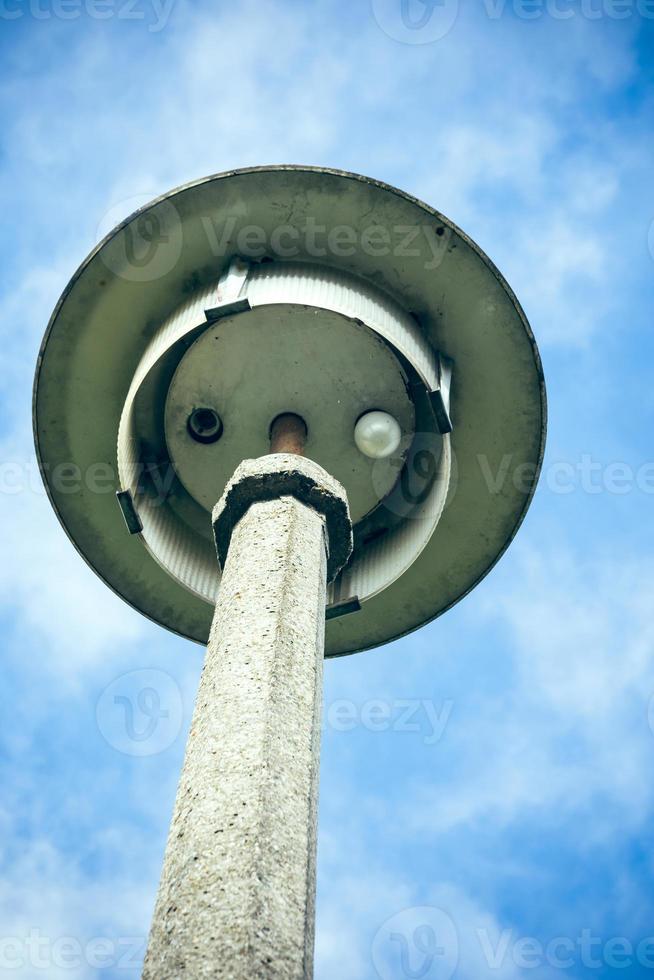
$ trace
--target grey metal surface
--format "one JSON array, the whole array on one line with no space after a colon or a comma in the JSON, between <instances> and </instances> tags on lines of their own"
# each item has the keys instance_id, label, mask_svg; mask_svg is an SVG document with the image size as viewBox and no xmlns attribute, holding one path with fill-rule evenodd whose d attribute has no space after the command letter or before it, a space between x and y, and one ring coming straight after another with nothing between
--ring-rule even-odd
<instances>
[{"instance_id":1,"label":"grey metal surface","mask_svg":"<svg viewBox=\"0 0 654 980\"><path fill-rule=\"evenodd\" d=\"M248 299L247 312L232 313L206 327L198 323L198 298L190 299L165 322L147 347L125 403L118 436L118 468L123 485L131 489L143 526L143 542L157 562L185 587L213 603L221 576L206 531L217 489L222 489L244 456L256 459L267 451L268 424L282 409L300 412L310 425L306 453L346 486L354 521L361 520L383 500L394 501L393 489L404 464L415 470L414 458L423 443L414 441L415 412L407 390L407 378L392 350L401 351L430 391L440 383L440 358L423 340L416 322L376 288L323 266L273 263L266 266L265 276L237 262L237 277L230 267L217 291L232 310L235 296ZM422 508L403 507L383 521L391 532L384 548L369 545L361 534L345 587L357 590L362 601L394 581L426 545L440 515L449 483L450 454L438 450L438 480L424 482L430 498ZM371 406L385 409L399 421L405 438L395 455L383 460L368 460L356 447L353 436L356 419ZM208 447L188 438L187 418L197 404L214 406L226 420L226 430L218 442ZM159 481L142 480L143 446L158 459L170 458L172 465L158 470ZM434 449L442 444L430 416L423 413L421 428L429 425ZM410 511L412 524L400 534L396 523ZM151 405L165 399L164 426ZM174 472L168 496L159 489ZM336 582L329 590L340 596L341 586ZM393 346L381 341L378 330Z\"/></svg>"},{"instance_id":2,"label":"grey metal surface","mask_svg":"<svg viewBox=\"0 0 654 980\"><path fill-rule=\"evenodd\" d=\"M309 429L304 453L346 485L354 520L362 519L392 489L403 461L399 453L376 468L373 480L373 462L358 450L352 437L356 420L369 406L382 407L396 418L408 439L414 432L414 406L407 392L407 378L392 350L373 331L326 308L290 303L286 300L223 319L202 333L184 354L171 381L166 398L164 429L166 445L173 465L188 493L209 512L239 462L244 458L255 458L268 452L270 422L285 410L301 414ZM222 416L225 427L221 441L207 447L188 438L187 419L195 404L212 404Z\"/></svg>"},{"instance_id":3,"label":"grey metal surface","mask_svg":"<svg viewBox=\"0 0 654 980\"><path fill-rule=\"evenodd\" d=\"M431 351L442 351L455 362L451 409L455 432L431 444L437 470L450 452L455 475L446 496L437 471L434 484L443 492L427 507L414 509L414 525L440 514L437 531L406 569L399 562L395 581L376 594L372 569L359 570L370 588L360 612L330 620L327 630L327 654L339 654L376 645L415 628L451 606L485 574L510 542L530 501L542 457L545 427L544 382L535 343L520 307L499 273L477 246L438 212L389 186L351 174L301 167L274 167L234 172L202 180L166 195L119 226L87 259L67 288L54 313L41 349L35 388L35 437L47 489L61 521L82 554L108 583L142 612L176 631L204 643L211 618L211 604L177 583L126 529L113 495L94 494L82 479L78 493L62 492L51 475L58 462L75 462L84 474L98 460L115 465L115 440L120 414L145 348L166 319L172 335L181 295L197 304L198 323L204 322L204 311L224 302L214 284L252 225L259 229L267 257L289 260L275 251L280 227L293 229L294 260L341 268L381 290L414 319ZM145 212L165 243L154 253L151 268L134 269L129 263L131 230ZM388 529L367 545L397 555L391 535L399 532L425 539L402 515L413 494L404 487L391 505ZM346 258L329 247L329 231L348 227L357 245ZM309 222L324 229L320 257L307 233ZM371 231L383 231L388 247L370 247ZM193 559L196 592L210 588ZM509 475L495 486L488 476L499 472ZM417 435L428 443L433 437L427 425ZM349 582L336 583L345 600ZM187 513L184 519L193 524L198 514Z\"/></svg>"}]
</instances>

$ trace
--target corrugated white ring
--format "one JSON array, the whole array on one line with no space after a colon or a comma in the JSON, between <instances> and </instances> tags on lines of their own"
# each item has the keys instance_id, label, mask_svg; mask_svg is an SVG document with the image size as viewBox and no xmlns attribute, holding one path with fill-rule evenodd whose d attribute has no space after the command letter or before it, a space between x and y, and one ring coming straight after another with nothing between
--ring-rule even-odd
<instances>
[{"instance_id":1,"label":"corrugated white ring","mask_svg":"<svg viewBox=\"0 0 654 980\"><path fill-rule=\"evenodd\" d=\"M439 386L438 356L426 340L415 320L392 298L364 280L330 268L303 263L268 263L248 267L236 259L216 284L202 290L175 310L150 339L134 375L120 420L117 450L120 485L131 492L143 527L140 537L152 557L179 583L209 603L215 602L221 576L211 541L195 533L150 487L139 487L144 463L139 457L134 411L137 394L145 379L172 347L207 324L206 311L228 307L233 303L246 300L250 307L292 303L330 310L365 324L404 356L429 391ZM450 437L443 434L438 471L427 495L411 514L379 538L357 548L351 561L330 587L329 602L338 602L356 595L362 602L391 585L417 558L433 534L445 506L451 473ZM406 466L413 465L410 452Z\"/></svg>"}]
</instances>

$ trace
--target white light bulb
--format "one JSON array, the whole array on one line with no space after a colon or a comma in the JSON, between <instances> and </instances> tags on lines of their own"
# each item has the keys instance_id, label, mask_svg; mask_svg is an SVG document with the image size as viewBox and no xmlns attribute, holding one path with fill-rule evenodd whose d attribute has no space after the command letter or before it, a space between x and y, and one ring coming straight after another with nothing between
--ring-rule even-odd
<instances>
[{"instance_id":1,"label":"white light bulb","mask_svg":"<svg viewBox=\"0 0 654 980\"><path fill-rule=\"evenodd\" d=\"M402 434L400 426L396 419L391 415L383 411L373 410L362 415L357 421L354 431L354 440L359 450L365 455L374 459L384 458L394 453L400 444Z\"/></svg>"}]
</instances>

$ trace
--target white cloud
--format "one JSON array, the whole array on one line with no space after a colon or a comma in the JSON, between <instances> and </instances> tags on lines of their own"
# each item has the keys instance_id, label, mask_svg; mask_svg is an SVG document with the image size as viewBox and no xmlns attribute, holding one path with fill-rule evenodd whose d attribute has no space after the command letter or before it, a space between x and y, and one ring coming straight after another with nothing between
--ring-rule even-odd
<instances>
[{"instance_id":1,"label":"white cloud","mask_svg":"<svg viewBox=\"0 0 654 980\"><path fill-rule=\"evenodd\" d=\"M46 977L50 980L90 980L98 975L98 967L114 966L122 977L135 978L140 975L139 968L149 925L147 911L151 903L151 882L139 882L136 876L102 880L82 872L69 856L62 853L45 838L33 838L5 871L0 882L0 906L2 921L0 940L0 971L2 975L26 977Z\"/></svg>"},{"instance_id":2,"label":"white cloud","mask_svg":"<svg viewBox=\"0 0 654 980\"><path fill-rule=\"evenodd\" d=\"M654 792L643 774L652 767L654 736L648 724L648 701L654 690L654 629L650 614L654 577L644 561L624 561L618 569L609 553L579 556L561 544L535 553L523 541L515 545L509 584L498 569L485 591L485 617L500 628L508 647L501 661L514 666L504 693L470 695L468 709L477 700L477 709L447 728L447 751L461 759L460 769L447 781L447 791L425 780L408 791L412 804L405 817L412 827L434 836L461 827L503 827L514 822L535 820L551 826L594 807L593 825L569 830L585 845L642 824L652 814Z\"/></svg>"},{"instance_id":3,"label":"white cloud","mask_svg":"<svg viewBox=\"0 0 654 980\"><path fill-rule=\"evenodd\" d=\"M510 946L500 947L497 940L503 930L494 914L456 885L446 882L434 883L416 892L415 886L400 873L382 869L383 860L367 851L364 828L347 827L347 847L344 847L344 827L338 837L322 833L319 848L321 858L316 945L316 980L367 980L374 977L389 980L408 973L398 973L402 951L412 969L423 969L425 976L454 977L458 980L513 980L521 975L512 958Z\"/></svg>"},{"instance_id":4,"label":"white cloud","mask_svg":"<svg viewBox=\"0 0 654 980\"><path fill-rule=\"evenodd\" d=\"M271 2L239 5L238 9L180 6L157 46L142 62L136 34L120 50L100 35L75 46L66 64L57 63L41 77L43 98L30 100L29 108L10 122L11 141L26 173L32 175L37 203L45 166L61 180L71 163L76 177L65 198L45 200L48 225L58 221L67 231L68 252L78 249L80 258L91 246L103 215L114 205L137 194L156 194L201 175L248 164L291 161L348 166L405 183L472 233L506 274L531 315L540 341L563 347L584 346L607 325L627 257L619 252L605 229L623 174L633 169L635 147L622 146L611 127L581 123L575 103L579 90L615 89L631 80L634 40L628 24L609 38L604 26L578 17L568 21L516 22L507 15L498 21L463 10L451 34L433 46L398 45L379 30L371 14L354 37L330 17L330 5L294 6ZM97 110L104 76L119 72L130 80ZM44 149L41 134L60 105L67 106L58 132ZM25 60L43 61L37 44ZM494 84L480 86L480 76L491 72ZM642 162L644 145L635 155Z\"/></svg>"},{"instance_id":5,"label":"white cloud","mask_svg":"<svg viewBox=\"0 0 654 980\"><path fill-rule=\"evenodd\" d=\"M132 644L143 635L146 628L142 617L109 590L81 559L58 523L45 496L27 489L17 495L6 495L3 503L6 515L3 530L4 553L12 558L4 561L0 573L0 602L16 619L20 638L18 646L36 644L48 653L39 660L39 668L55 671L61 679L73 680L80 668L100 662L105 655L123 644ZM31 460L33 474L37 464Z\"/></svg>"},{"instance_id":6,"label":"white cloud","mask_svg":"<svg viewBox=\"0 0 654 980\"><path fill-rule=\"evenodd\" d=\"M566 210L565 205L544 216L541 222L524 222L515 239L513 255L506 258L510 277L524 307L531 316L538 340L543 345L583 347L603 329L611 304L610 289L606 289L611 255L611 245L595 225L582 222L573 214L572 205ZM605 209L603 205L597 209L602 216Z\"/></svg>"}]
</instances>

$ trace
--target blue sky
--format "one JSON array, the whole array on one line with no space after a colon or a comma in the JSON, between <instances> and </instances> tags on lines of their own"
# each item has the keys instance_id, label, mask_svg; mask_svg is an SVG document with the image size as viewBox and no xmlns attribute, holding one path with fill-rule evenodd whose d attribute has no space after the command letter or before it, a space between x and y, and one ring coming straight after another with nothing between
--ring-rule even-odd
<instances>
[{"instance_id":1,"label":"blue sky","mask_svg":"<svg viewBox=\"0 0 654 980\"><path fill-rule=\"evenodd\" d=\"M431 10L414 0L408 12L423 29L403 25L400 0L245 2L4 0L0 1L2 276L1 500L5 559L0 567L3 663L0 921L0 976L60 978L137 978L203 652L144 620L98 582L66 540L41 490L31 444L31 379L40 339L57 296L107 221L184 181L232 167L279 162L322 164L369 174L416 194L460 224L496 262L520 298L540 344L548 385L550 424L545 473L518 539L491 575L457 607L423 631L376 651L327 663L321 786L316 971L317 980L578 978L654 976L654 675L652 312L654 273L654 5L641 0L445 1ZM111 708L115 691L129 698L146 683L158 691L169 717L136 756ZM373 703L387 706L385 730L375 730ZM440 938L441 952L430 961L430 926Z\"/></svg>"}]
</instances>

